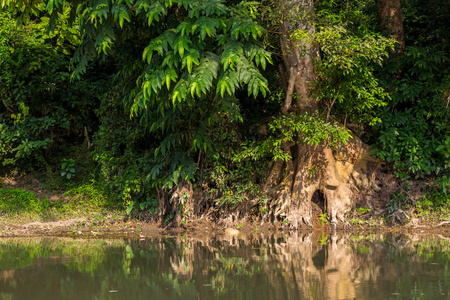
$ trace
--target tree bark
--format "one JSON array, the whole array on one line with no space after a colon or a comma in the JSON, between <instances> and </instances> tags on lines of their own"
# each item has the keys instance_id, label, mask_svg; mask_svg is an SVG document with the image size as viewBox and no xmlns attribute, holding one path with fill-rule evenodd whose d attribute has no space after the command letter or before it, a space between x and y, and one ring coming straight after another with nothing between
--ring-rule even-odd
<instances>
[{"instance_id":1,"label":"tree bark","mask_svg":"<svg viewBox=\"0 0 450 300\"><path fill-rule=\"evenodd\" d=\"M281 147L293 158L287 162L281 160L275 161L272 165L271 172L265 184L264 189L270 200L268 204L274 218L287 220L292 228L297 228L303 224L312 225L312 201L315 194L320 191L324 198L324 208L332 224L336 223L352 205L351 197L352 175L356 172L355 178L360 174L367 179L366 173L367 167L365 160L370 160L368 148L354 135L352 140L339 151L341 155L334 154L332 150L323 143L316 145L308 145L297 142L290 144L285 144ZM283 18L281 28L281 44L283 52L284 69L288 75L288 81L286 98L282 108L282 113L290 113L301 114L306 112L313 113L318 110L318 104L310 92L310 83L315 80L314 60L319 58L318 48L307 38L295 40L292 34L297 30L304 31L302 36L311 36L314 32L314 25L312 21L313 2L309 0L282 0L281 4L283 9Z\"/></svg>"},{"instance_id":2,"label":"tree bark","mask_svg":"<svg viewBox=\"0 0 450 300\"><path fill-rule=\"evenodd\" d=\"M378 14L382 28L385 34L390 38L395 39L398 43L391 55L396 55L401 53L405 47L405 43L403 23L403 19L401 11L401 0L377 0Z\"/></svg>"},{"instance_id":3,"label":"tree bark","mask_svg":"<svg viewBox=\"0 0 450 300\"><path fill-rule=\"evenodd\" d=\"M292 109L292 105L296 105L296 109L302 112L317 110L317 104L315 100L309 93L309 83L315 79L313 60L319 56L318 50L307 38L303 40L294 40L291 35L295 30L300 30L306 33L310 36L314 33L314 24L312 23L313 5L312 0L282 0L283 14L283 21L281 27L281 43L283 55L283 61L288 74L288 87L285 102L282 108L282 112L287 112Z\"/></svg>"}]
</instances>

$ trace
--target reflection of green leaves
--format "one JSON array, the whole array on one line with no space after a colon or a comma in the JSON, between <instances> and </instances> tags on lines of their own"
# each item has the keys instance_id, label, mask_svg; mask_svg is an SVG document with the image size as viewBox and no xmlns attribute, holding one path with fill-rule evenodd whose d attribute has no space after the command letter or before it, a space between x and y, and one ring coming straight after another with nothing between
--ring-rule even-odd
<instances>
[{"instance_id":1,"label":"reflection of green leaves","mask_svg":"<svg viewBox=\"0 0 450 300\"><path fill-rule=\"evenodd\" d=\"M127 254L127 259L132 259L134 258L134 254L130 245L127 245L125 249Z\"/></svg>"},{"instance_id":2,"label":"reflection of green leaves","mask_svg":"<svg viewBox=\"0 0 450 300\"><path fill-rule=\"evenodd\" d=\"M357 252L360 254L368 254L370 252L370 248L367 246L360 246L357 248Z\"/></svg>"},{"instance_id":3,"label":"reflection of green leaves","mask_svg":"<svg viewBox=\"0 0 450 300\"><path fill-rule=\"evenodd\" d=\"M10 240L0 240L0 255L1 269L6 269L23 268L32 266L40 260L58 256L75 258L77 259L63 259L59 262L70 270L77 270L83 273L91 273L99 269L103 260L112 254L106 254L113 249L121 249L123 246L123 242L118 240L113 243L100 240L82 240L66 239L46 238L20 239Z\"/></svg>"},{"instance_id":4,"label":"reflection of green leaves","mask_svg":"<svg viewBox=\"0 0 450 300\"><path fill-rule=\"evenodd\" d=\"M112 291L119 291L127 295L132 295L137 299L165 298L169 295L185 299L197 299L199 292L204 291L206 285L209 292L209 298L227 298L245 299L262 291L274 291L279 288L285 291L286 286L293 282L289 274L310 274L302 266L311 259L310 253L298 250L316 251L318 246L311 247L311 241L295 235L286 239L267 237L259 241L241 239L231 246L227 240L222 241L214 239L202 240L187 238L182 240L158 237L145 241L104 240L52 238L20 239L0 239L0 269L8 276L1 284L14 293L21 287L35 286L42 283L42 277L47 279L47 288L40 292L56 295L65 300L75 294L74 288L82 282L92 298L103 299ZM420 298L433 299L439 298L441 291L435 288L428 290L424 287L445 281L448 276L448 264L450 256L450 242L437 237L429 237L419 240L405 236L378 234L359 236L338 241L339 247L331 247L335 242L332 237L327 248L327 236L323 232L319 240L322 250L323 258L328 274L342 272L342 268L333 264L331 255L339 255L354 262L351 267L360 270L362 283L373 283L370 278L364 277L365 272L381 266L395 270L392 281L408 299L412 293L423 294ZM309 277L303 287L292 286L297 291L309 293L311 285L320 284L320 273ZM266 278L268 274L282 274L287 275L285 283L281 287L278 280L269 280L263 290L260 284L262 278ZM424 281L423 271L424 263L431 263L432 279ZM325 291L319 287L315 298L323 300Z\"/></svg>"},{"instance_id":5,"label":"reflection of green leaves","mask_svg":"<svg viewBox=\"0 0 450 300\"><path fill-rule=\"evenodd\" d=\"M126 211L126 214L129 215L130 215L134 207L135 201L130 201L128 204Z\"/></svg>"},{"instance_id":6,"label":"reflection of green leaves","mask_svg":"<svg viewBox=\"0 0 450 300\"><path fill-rule=\"evenodd\" d=\"M326 246L328 243L328 239L327 235L326 235L323 233L321 233L321 235L319 239L319 244L323 246Z\"/></svg>"}]
</instances>

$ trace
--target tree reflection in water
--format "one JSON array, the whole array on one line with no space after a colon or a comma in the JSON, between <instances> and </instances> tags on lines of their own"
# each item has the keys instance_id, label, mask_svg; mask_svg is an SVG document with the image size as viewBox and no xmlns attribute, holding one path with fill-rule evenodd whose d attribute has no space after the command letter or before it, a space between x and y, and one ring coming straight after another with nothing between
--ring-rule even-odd
<instances>
[{"instance_id":1,"label":"tree reflection in water","mask_svg":"<svg viewBox=\"0 0 450 300\"><path fill-rule=\"evenodd\" d=\"M315 233L296 233L285 237L280 233L273 235L232 236L215 235L208 238L188 237L181 236L172 238L158 237L145 240L93 240L50 238L16 239L0 239L0 299L234 299L386 299L399 297L406 299L448 299L450 295L450 279L449 275L450 241L438 236L421 237L408 235L368 235L360 236L342 233L325 236Z\"/></svg>"}]
</instances>

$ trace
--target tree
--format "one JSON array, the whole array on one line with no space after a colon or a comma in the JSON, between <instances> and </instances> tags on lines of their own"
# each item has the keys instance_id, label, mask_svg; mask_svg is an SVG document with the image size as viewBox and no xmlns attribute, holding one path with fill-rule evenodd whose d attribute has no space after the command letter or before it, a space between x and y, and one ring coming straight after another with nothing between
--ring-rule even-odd
<instances>
[{"instance_id":1,"label":"tree","mask_svg":"<svg viewBox=\"0 0 450 300\"><path fill-rule=\"evenodd\" d=\"M6 168L26 168L37 163L42 167L47 163L52 151L58 148L57 143L67 137L83 137L85 127L90 128L92 124L92 108L94 104L95 85L90 83L89 90L86 86L86 80L71 84L69 79L70 75L69 64L71 56L79 40L79 29L67 25L68 10L64 11L56 26L57 32L53 34L46 34L46 29L48 19L44 18L37 24L33 22L26 26L17 27L14 15L10 10L0 11L0 66L1 70L0 79L0 164ZM76 115L70 110L77 110Z\"/></svg>"},{"instance_id":2,"label":"tree","mask_svg":"<svg viewBox=\"0 0 450 300\"><path fill-rule=\"evenodd\" d=\"M405 46L405 41L403 25L403 19L401 11L401 0L377 0L379 20L384 32L391 38L398 42L393 53L398 54L404 50Z\"/></svg>"},{"instance_id":3,"label":"tree","mask_svg":"<svg viewBox=\"0 0 450 300\"><path fill-rule=\"evenodd\" d=\"M373 74L373 63L381 64L383 57L387 57L387 48L392 46L392 42L366 31L359 35L348 31L341 19L338 24L333 23L331 15L336 7L323 7L321 11L322 23L317 31L314 7L311 1L296 0L279 2L282 8L281 42L283 53L283 60L289 83L283 108L289 122L284 122L279 126L292 137L283 140L282 147L288 158L274 161L265 189L273 200L269 204L275 212L273 216L286 218L294 228L300 226L302 221L307 224L311 223L312 208L311 203L315 198L320 197L333 224L352 206L352 190L356 190L363 180L363 189L369 189L373 183L367 177L367 165L375 160L370 158L368 148L354 135L350 135L347 130L330 120L330 111L335 103L341 103L349 114L370 114L371 107L384 105L387 95L379 85ZM324 104L326 113L321 115L321 108ZM377 122L376 118L368 116L371 122ZM345 108L346 103L352 104Z\"/></svg>"},{"instance_id":4,"label":"tree","mask_svg":"<svg viewBox=\"0 0 450 300\"><path fill-rule=\"evenodd\" d=\"M419 179L434 178L445 181L449 177L450 165L450 144L449 67L449 33L446 29L446 22L450 17L450 4L446 1L430 1L426 3L414 0L402 1L402 12L404 17L405 39L405 48L402 53L392 56L379 76L383 83L390 91L391 99L386 107L379 110L378 115L384 121L375 126L376 136L374 143L374 153L380 158L390 163L395 174L404 180L412 178ZM397 21L391 20L396 24L401 21L398 13L393 16ZM393 26L389 32L395 31Z\"/></svg>"},{"instance_id":5,"label":"tree","mask_svg":"<svg viewBox=\"0 0 450 300\"><path fill-rule=\"evenodd\" d=\"M79 25L82 36L72 61L75 65L74 80L85 73L90 62L96 59L106 59L113 56L118 68L114 89L108 95L121 99L126 111L123 118L131 117L139 120L139 131L147 133L131 136L131 142L124 145L112 135L107 136L112 130L98 131L105 136L96 139L100 148L105 146L97 156L100 162L109 163L139 144L145 144L145 154L133 162L135 168L131 177L120 189L124 200L132 205L131 196L138 194L144 197L149 193L141 188L144 184L155 190L161 190L160 207L177 207L179 203L170 202L166 192L194 181L199 167L207 152L215 152L211 137L215 127L224 119L234 121L242 120L237 95L238 91L253 97L267 94L269 84L259 71L271 63L271 55L262 47L261 39L265 31L257 21L257 10L254 2L244 1L189 1L185 0L131 1L72 1L50 0L46 1L36 1L30 4L25 1L4 1L3 4L16 9L21 15L20 20L39 19L39 12L50 17L49 30L54 30L52 24L61 17L61 12L69 8L73 20ZM143 180L137 175L142 172L146 174ZM107 95L102 106L107 108ZM163 208L162 215L169 213ZM115 177L113 172L106 177ZM114 170L105 166L104 170Z\"/></svg>"},{"instance_id":6,"label":"tree","mask_svg":"<svg viewBox=\"0 0 450 300\"><path fill-rule=\"evenodd\" d=\"M84 75L91 60L113 57L117 68L115 85L103 99L102 111L108 112L111 96L116 109L119 98L128 115L139 121L131 124L136 127L126 145L115 139L108 128L99 131L106 150L96 155L107 164L116 161L118 156L127 156L120 163L134 166L127 173L133 173L121 187L122 197L132 209L131 191L145 198L149 193L141 188L146 185L157 191L161 216L178 213L187 201L181 196L198 177L198 171L208 153L215 153L212 137L217 126L243 120L237 96L244 93L249 97L267 96L268 84L261 71L272 62L270 53L264 49L262 40L266 32L258 21L258 5L250 1L187 0L123 1L119 0L73 1L53 0L28 2L7 0L2 3L21 12L21 20L34 19L45 13L49 16L49 29L67 8L80 27L82 37L74 56L75 70L73 78ZM302 221L309 225L311 220L311 198L316 197L326 199L326 211L334 223L351 205L351 189L360 184L367 188L373 184L365 174L370 160L366 146L336 121L341 119L335 110L351 118L373 123L378 121L372 112L372 107L384 105L387 96L374 76L375 65L380 64L392 42L370 31L366 23L359 24L362 15L360 6L365 8L367 3L357 1L349 7L347 2L319 3L314 7L311 0L283 0L278 3L281 10L280 40L284 70L282 76L287 82L287 89L280 115L269 126L277 135L264 143L263 152L274 154L275 159L264 190L272 199L267 203L275 218L288 220L293 227L299 227ZM135 147L143 144L142 153L136 154ZM114 178L114 166L106 177ZM153 203L150 198L144 203Z\"/></svg>"}]
</instances>

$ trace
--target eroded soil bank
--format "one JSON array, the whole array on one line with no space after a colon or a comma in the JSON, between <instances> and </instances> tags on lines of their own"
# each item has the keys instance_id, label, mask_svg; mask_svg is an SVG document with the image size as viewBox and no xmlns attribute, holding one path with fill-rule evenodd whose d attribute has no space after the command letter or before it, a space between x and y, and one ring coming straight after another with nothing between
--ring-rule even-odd
<instances>
[{"instance_id":1,"label":"eroded soil bank","mask_svg":"<svg viewBox=\"0 0 450 300\"><path fill-rule=\"evenodd\" d=\"M220 214L210 214L188 219L176 228L172 219L156 222L149 218L148 213L140 213L127 216L123 210L110 211L100 207L94 208L87 206L85 202L77 202L84 195L72 195L68 198L67 193L43 189L38 179L26 179L0 178L0 189L18 189L32 193L41 201L59 202L70 207L69 212L54 215L45 211L32 219L22 216L28 213L27 208L22 211L11 211L11 213L0 213L0 237L54 236L79 237L91 238L96 237L131 237L139 239L158 236L207 236L221 234L230 236L237 235L252 235L257 234L270 235L276 232L286 234L294 232L289 223L280 221L268 222L266 218L244 217L231 221L227 212ZM359 207L347 213L344 221L339 223L333 228L319 204L314 203L313 208L311 226L304 226L297 230L311 232L328 233L334 230L342 232L390 232L424 234L438 234L445 238L450 236L450 216L447 208L436 212L418 213L414 207L398 207L394 208L382 202L378 206L370 208ZM0 199L1 202L9 199Z\"/></svg>"}]
</instances>

